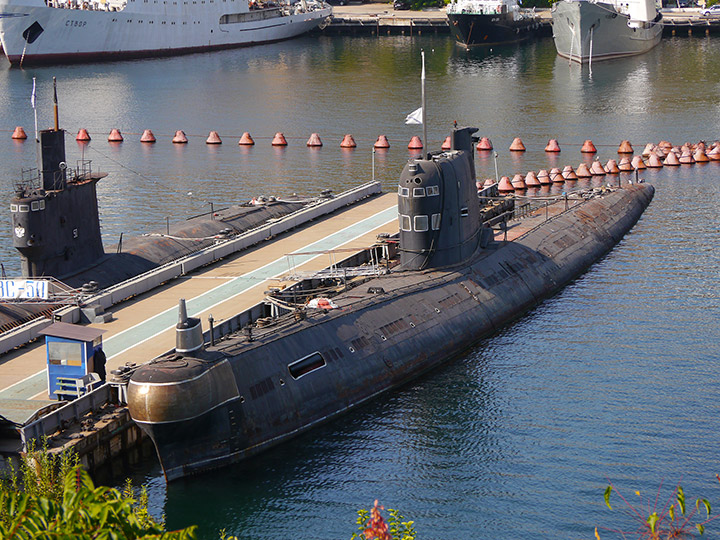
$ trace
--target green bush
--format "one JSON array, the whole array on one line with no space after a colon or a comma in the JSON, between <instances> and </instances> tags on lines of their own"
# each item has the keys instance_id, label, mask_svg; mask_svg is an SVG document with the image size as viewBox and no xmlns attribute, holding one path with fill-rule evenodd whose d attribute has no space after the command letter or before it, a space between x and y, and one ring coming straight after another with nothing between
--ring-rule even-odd
<instances>
[{"instance_id":1,"label":"green bush","mask_svg":"<svg viewBox=\"0 0 720 540\"><path fill-rule=\"evenodd\" d=\"M127 481L122 492L108 487L95 487L87 472L82 469L77 456L73 451L54 454L48 452L46 440L38 451L33 444L21 460L19 471L10 466L10 475L0 481L0 537L4 540L96 539L101 540L113 540L162 538L170 540L194 538L196 527L166 533L163 521L154 519L148 511L148 496L144 486L136 499L131 480Z\"/></svg>"},{"instance_id":2,"label":"green bush","mask_svg":"<svg viewBox=\"0 0 720 540\"><path fill-rule=\"evenodd\" d=\"M0 490L0 538L7 540L49 540L53 539L94 540L127 540L161 538L171 540L193 539L196 527L166 533L163 526L148 516L136 513L136 501L109 487L95 487L87 472L77 465L67 470L62 483L62 499L58 501L46 496L7 489L7 483Z\"/></svg>"}]
</instances>

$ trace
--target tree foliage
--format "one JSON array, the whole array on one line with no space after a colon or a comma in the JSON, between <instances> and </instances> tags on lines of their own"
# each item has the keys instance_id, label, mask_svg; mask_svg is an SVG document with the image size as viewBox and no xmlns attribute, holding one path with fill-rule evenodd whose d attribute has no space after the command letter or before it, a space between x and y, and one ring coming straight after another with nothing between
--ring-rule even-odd
<instances>
[{"instance_id":1,"label":"tree foliage","mask_svg":"<svg viewBox=\"0 0 720 540\"><path fill-rule=\"evenodd\" d=\"M126 497L116 489L102 486L95 487L88 473L78 464L67 470L61 484L62 497L59 501L46 496L7 489L7 485L3 485L0 491L0 538L7 540L53 540L57 539L94 540L120 540L161 538L171 540L194 539L195 527L166 533L163 525L136 513L134 499Z\"/></svg>"},{"instance_id":2,"label":"tree foliage","mask_svg":"<svg viewBox=\"0 0 720 540\"><path fill-rule=\"evenodd\" d=\"M0 537L4 540L42 540L75 539L120 540L161 538L171 540L193 539L196 527L166 533L163 521L154 519L148 511L148 496L144 487L140 490L137 499L131 480L127 481L122 491L107 487L96 487L87 472L82 468L75 452L49 453L45 441L39 451L32 445L22 459L18 471L11 466L8 478L0 480Z\"/></svg>"}]
</instances>

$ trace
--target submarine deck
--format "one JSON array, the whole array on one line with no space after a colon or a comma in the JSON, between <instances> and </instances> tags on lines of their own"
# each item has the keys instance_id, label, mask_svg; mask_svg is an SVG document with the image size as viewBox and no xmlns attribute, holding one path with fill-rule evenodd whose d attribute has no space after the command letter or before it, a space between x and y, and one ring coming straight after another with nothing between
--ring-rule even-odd
<instances>
[{"instance_id":1,"label":"submarine deck","mask_svg":"<svg viewBox=\"0 0 720 540\"><path fill-rule=\"evenodd\" d=\"M218 323L261 301L267 287L280 287L291 282L281 280L282 276L292 271L316 271L328 267L332 261L326 252L339 249L359 251L373 244L379 233L397 233L397 195L393 191L356 204L191 273L113 307L113 320L107 323L90 325L105 330L103 345L107 358L107 373L129 362L143 363L174 348L178 298L186 298L189 316L201 317L205 329L209 313ZM45 343L39 340L0 357L0 415L20 423L48 404ZM512 220L506 231L496 231L496 240L512 241L582 200L568 199L524 214L521 219Z\"/></svg>"}]
</instances>

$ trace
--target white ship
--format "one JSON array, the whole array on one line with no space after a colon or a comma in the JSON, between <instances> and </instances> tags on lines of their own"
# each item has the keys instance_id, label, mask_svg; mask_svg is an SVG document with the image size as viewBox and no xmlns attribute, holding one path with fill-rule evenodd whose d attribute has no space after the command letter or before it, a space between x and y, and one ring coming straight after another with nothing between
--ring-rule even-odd
<instances>
[{"instance_id":1,"label":"white ship","mask_svg":"<svg viewBox=\"0 0 720 540\"><path fill-rule=\"evenodd\" d=\"M254 0L128 0L118 4L105 0L0 0L0 40L3 50L11 64L57 63L173 55L243 46L278 41L294 37L328 23L332 8L322 1L302 0L292 5Z\"/></svg>"},{"instance_id":2,"label":"white ship","mask_svg":"<svg viewBox=\"0 0 720 540\"><path fill-rule=\"evenodd\" d=\"M612 0L603 2L588 0L560 0L553 5L552 14L553 35L558 55L576 62L582 63L641 54L648 51L658 44L662 35L662 17L655 5L655 0Z\"/></svg>"}]
</instances>

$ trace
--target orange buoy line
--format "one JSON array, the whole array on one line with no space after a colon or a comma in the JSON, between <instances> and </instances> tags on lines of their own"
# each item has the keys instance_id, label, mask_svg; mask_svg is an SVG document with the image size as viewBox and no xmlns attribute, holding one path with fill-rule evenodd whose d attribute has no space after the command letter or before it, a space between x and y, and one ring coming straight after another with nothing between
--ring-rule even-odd
<instances>
[{"instance_id":1,"label":"orange buoy line","mask_svg":"<svg viewBox=\"0 0 720 540\"><path fill-rule=\"evenodd\" d=\"M610 159L604 167L597 157L592 162L588 159L575 168L567 166L561 173L559 169L541 170L536 174L531 171L524 176L517 174L512 178L508 177L505 187L514 185L513 190L523 189L578 179L583 179L650 168L673 167L720 160L720 142L716 141L711 144L701 141L694 143L687 142L677 146L664 139L657 144L647 143L640 154L634 154L633 146L629 140L622 140L617 148L618 160ZM563 144L572 147L581 146L580 152L584 154L597 154L597 146L610 147L615 145L595 145L591 139L585 139L582 144L564 142ZM272 137L257 137L262 140L271 140L271 146L288 147L288 139L302 139L298 137L287 137L280 131ZM187 144L190 137L201 137L194 134L187 135L183 130L177 130L171 139L174 144ZM390 149L390 139L385 135L379 135L372 146L373 150ZM488 137L480 137L476 146L477 152L492 151L494 146ZM108 143L123 143L124 137L119 128L112 128L107 138ZM543 150L551 155L560 153L559 140L550 138ZM411 152L425 149L425 145L419 136L413 136L407 146ZM357 148L358 144L352 135L345 134L339 146L345 149ZM527 148L520 137L515 137L508 149L512 152L525 152ZM92 140L88 128L79 128L75 141L86 144ZM16 126L12 132L11 139L22 142L28 138L23 126ZM218 145L223 143L218 131L210 131L205 140L207 145ZM158 141L151 129L145 129L139 139L141 143L154 143ZM238 141L238 146L254 146L255 141L249 132L243 132ZM319 133L311 133L306 143L307 147L323 147ZM450 150L451 138L447 135L440 144L442 150ZM140 133L126 132L125 135L137 135Z\"/></svg>"}]
</instances>

